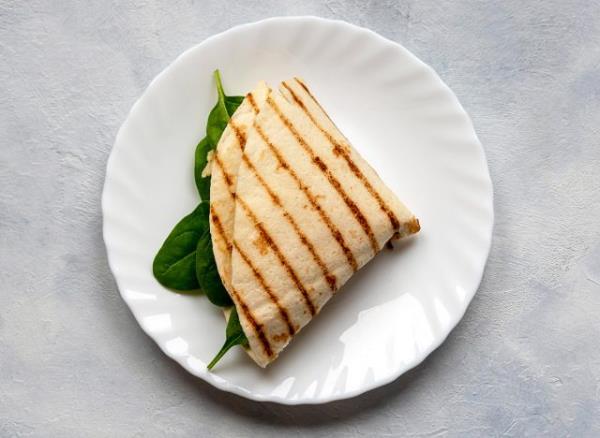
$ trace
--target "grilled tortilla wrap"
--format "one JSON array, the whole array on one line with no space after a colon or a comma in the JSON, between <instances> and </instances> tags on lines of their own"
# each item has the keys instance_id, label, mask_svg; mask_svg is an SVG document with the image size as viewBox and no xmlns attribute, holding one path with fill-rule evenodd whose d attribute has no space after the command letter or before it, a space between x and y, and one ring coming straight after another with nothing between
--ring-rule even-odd
<instances>
[{"instance_id":1,"label":"grilled tortilla wrap","mask_svg":"<svg viewBox=\"0 0 600 438\"><path fill-rule=\"evenodd\" d=\"M233 236L233 226L235 205L233 196L238 169L240 164L242 149L245 143L246 132L253 123L259 109L265 101L269 90L265 82L260 82L245 98L231 118L230 122L224 131L213 155L209 161L211 180L210 202L211 210L220 220L219 226L223 230L215 230L215 221L210 222L213 250L218 270L226 290L230 291L231 285L231 250L229 246Z\"/></svg>"},{"instance_id":2,"label":"grilled tortilla wrap","mask_svg":"<svg viewBox=\"0 0 600 438\"><path fill-rule=\"evenodd\" d=\"M224 282L235 304L254 360L263 367L274 360L295 334L304 327L342 285L392 238L419 231L419 222L385 185L374 171L349 144L314 98L302 80L294 79L281 84L282 92L270 91L251 125L244 130L244 135L237 135L238 166L221 164L221 142L218 146L211 185L211 207L213 192L219 192L224 204L227 192L233 207L211 209L211 230L215 252L231 251L229 267L218 267L221 275L231 275ZM228 260L225 256L216 258L218 264ZM238 126L235 114L231 125ZM218 168L222 175L214 179Z\"/></svg>"},{"instance_id":3,"label":"grilled tortilla wrap","mask_svg":"<svg viewBox=\"0 0 600 438\"><path fill-rule=\"evenodd\" d=\"M211 214L210 229L213 247L213 252L220 277L227 291L231 296L231 262L234 218L235 208L234 196L237 175L247 132L266 99L269 89L266 83L261 81L245 98L231 118L221 137L214 153L210 158L206 170L211 176L210 201L210 210ZM247 349L248 354L256 361L258 361L251 349ZM230 315L230 309L225 309L224 314L226 321Z\"/></svg>"}]
</instances>

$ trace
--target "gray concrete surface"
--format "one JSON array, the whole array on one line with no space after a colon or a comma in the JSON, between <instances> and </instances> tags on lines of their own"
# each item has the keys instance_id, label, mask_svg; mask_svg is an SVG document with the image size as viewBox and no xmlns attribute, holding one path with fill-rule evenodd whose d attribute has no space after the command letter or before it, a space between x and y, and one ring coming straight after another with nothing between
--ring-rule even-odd
<instances>
[{"instance_id":1,"label":"gray concrete surface","mask_svg":"<svg viewBox=\"0 0 600 438\"><path fill-rule=\"evenodd\" d=\"M600 436L600 2L587 0L427 1L169 1L0 1L0 436L74 436L322 437L420 436ZM462 322L447 340L424 364L391 384L355 399L314 407L291 407L254 403L219 391L192 377L165 356L140 329L119 296L106 262L101 230L100 198L106 161L118 127L147 84L182 51L210 35L237 24L274 15L300 14L339 18L371 28L405 46L438 71L469 111L488 156L495 189L496 222L493 246L482 285Z\"/></svg>"}]
</instances>

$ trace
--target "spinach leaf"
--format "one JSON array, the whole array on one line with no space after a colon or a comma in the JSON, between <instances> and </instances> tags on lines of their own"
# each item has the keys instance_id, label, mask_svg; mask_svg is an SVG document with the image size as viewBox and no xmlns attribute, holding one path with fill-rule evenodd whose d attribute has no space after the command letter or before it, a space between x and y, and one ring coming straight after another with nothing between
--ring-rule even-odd
<instances>
[{"instance_id":1,"label":"spinach leaf","mask_svg":"<svg viewBox=\"0 0 600 438\"><path fill-rule=\"evenodd\" d=\"M207 367L210 371L214 367L219 360L223 357L228 350L237 345L248 346L248 341L241 326L235 306L231 311L226 330L226 339L221 349Z\"/></svg>"},{"instance_id":2,"label":"spinach leaf","mask_svg":"<svg viewBox=\"0 0 600 438\"><path fill-rule=\"evenodd\" d=\"M199 289L196 273L196 249L198 241L204 231L209 228L208 222L209 208L207 203L200 203L193 212L184 217L173 229L166 239L153 260L153 273L155 277L163 286L180 291L190 291Z\"/></svg>"},{"instance_id":3,"label":"spinach leaf","mask_svg":"<svg viewBox=\"0 0 600 438\"><path fill-rule=\"evenodd\" d=\"M224 287L215 262L210 231L211 230L207 227L202 234L197 244L196 253L196 273L197 279L203 291L211 302L216 305L222 307L231 306L233 303L228 293Z\"/></svg>"},{"instance_id":4,"label":"spinach leaf","mask_svg":"<svg viewBox=\"0 0 600 438\"><path fill-rule=\"evenodd\" d=\"M215 70L214 75L216 83L218 98L217 104L214 107L209 114L207 124L207 138L211 149L214 149L217 145L222 133L225 129L230 118L225 102L225 94L223 89L219 71Z\"/></svg>"},{"instance_id":5,"label":"spinach leaf","mask_svg":"<svg viewBox=\"0 0 600 438\"><path fill-rule=\"evenodd\" d=\"M234 114L237 109L241 104L245 97L246 96L225 96L225 105L228 113L230 117Z\"/></svg>"},{"instance_id":6,"label":"spinach leaf","mask_svg":"<svg viewBox=\"0 0 600 438\"><path fill-rule=\"evenodd\" d=\"M202 177L202 173L207 163L207 158L209 151L214 150L230 118L243 101L244 96L226 96L223 89L219 72L217 69L214 74L217 87L218 99L217 103L210 112L207 124L207 136L199 142L196 148L195 157L194 173L196 184L202 200L209 200L210 196L210 176Z\"/></svg>"},{"instance_id":7,"label":"spinach leaf","mask_svg":"<svg viewBox=\"0 0 600 438\"><path fill-rule=\"evenodd\" d=\"M194 175L197 188L201 198L204 202L210 200L210 183L211 179L210 176L202 177L202 173L207 163L207 157L208 153L211 149L206 136L205 136L198 144L195 151Z\"/></svg>"},{"instance_id":8,"label":"spinach leaf","mask_svg":"<svg viewBox=\"0 0 600 438\"><path fill-rule=\"evenodd\" d=\"M210 176L202 178L202 172L206 166L209 152L215 149L228 122L243 100L245 96L226 96L223 89L219 72L217 69L214 74L218 93L218 102L209 114L206 131L206 137L199 142L195 151L194 177L202 201L193 212L184 217L174 228L163 243L153 262L153 273L157 280L163 285L169 288L194 294L204 291L211 302L219 306L228 306L233 303L223 285L216 266L210 234L209 217ZM210 370L229 349L236 345L248 346L248 341L243 331L235 308L233 308L226 329L226 341L217 355L208 366Z\"/></svg>"}]
</instances>

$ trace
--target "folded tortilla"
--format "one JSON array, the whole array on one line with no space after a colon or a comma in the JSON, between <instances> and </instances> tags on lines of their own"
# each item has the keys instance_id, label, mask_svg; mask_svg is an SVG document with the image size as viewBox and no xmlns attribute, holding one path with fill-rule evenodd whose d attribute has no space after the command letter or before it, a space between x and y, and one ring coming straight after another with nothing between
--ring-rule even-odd
<instances>
[{"instance_id":1,"label":"folded tortilla","mask_svg":"<svg viewBox=\"0 0 600 438\"><path fill-rule=\"evenodd\" d=\"M231 251L230 244L233 239L233 230L235 207L234 198L237 174L240 164L247 131L253 124L260 107L264 104L270 89L265 82L260 82L245 98L232 117L221 137L214 155L210 158L208 167L211 175L210 206L212 216L219 219L219 229L215 229L215 219L210 222L213 250L219 273L224 285L229 292L231 288Z\"/></svg>"},{"instance_id":2,"label":"folded tortilla","mask_svg":"<svg viewBox=\"0 0 600 438\"><path fill-rule=\"evenodd\" d=\"M247 97L232 118L218 145L213 161L211 187L211 231L216 262L225 286L233 299L249 344L250 356L262 367L272 362L296 334L313 318L340 287L359 269L375 256L389 240L415 233L419 230L419 222L382 181L376 173L349 143L318 103L302 80L295 78L282 83L279 91L272 91L263 83Z\"/></svg>"}]
</instances>

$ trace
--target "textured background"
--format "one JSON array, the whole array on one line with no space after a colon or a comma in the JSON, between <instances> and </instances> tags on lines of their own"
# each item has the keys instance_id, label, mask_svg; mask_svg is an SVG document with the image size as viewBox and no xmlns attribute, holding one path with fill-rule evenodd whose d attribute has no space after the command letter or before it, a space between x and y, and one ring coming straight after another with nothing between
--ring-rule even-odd
<instances>
[{"instance_id":1,"label":"textured background","mask_svg":"<svg viewBox=\"0 0 600 438\"><path fill-rule=\"evenodd\" d=\"M596 1L362 1L137 1L0 1L0 408L0 436L282 436L514 436L550 434L554 436L600 436L600 4ZM119 125L147 84L181 52L212 34L238 24L274 15L312 14L343 19L372 29L402 44L436 69L469 111L488 156L495 192L496 222L493 245L483 282L466 315L448 339L424 364L387 386L354 399L316 407L289 407L251 402L219 391L192 377L165 356L139 328L119 295L107 265L101 232L100 198L106 161Z\"/></svg>"}]
</instances>

